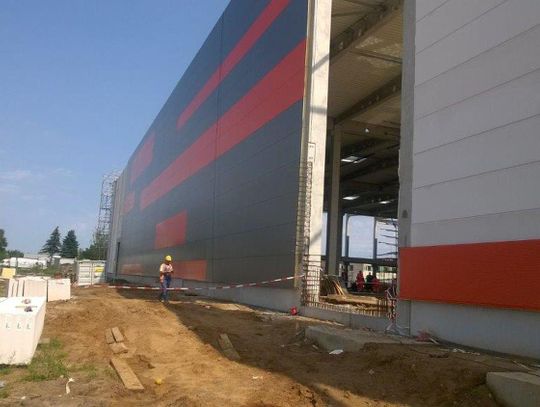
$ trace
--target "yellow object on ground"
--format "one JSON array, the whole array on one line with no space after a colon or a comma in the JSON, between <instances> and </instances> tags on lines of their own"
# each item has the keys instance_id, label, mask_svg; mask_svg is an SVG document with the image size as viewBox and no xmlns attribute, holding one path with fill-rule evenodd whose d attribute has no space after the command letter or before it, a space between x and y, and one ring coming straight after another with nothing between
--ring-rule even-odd
<instances>
[{"instance_id":1,"label":"yellow object on ground","mask_svg":"<svg viewBox=\"0 0 540 407\"><path fill-rule=\"evenodd\" d=\"M156 378L155 380L155 384L160 385L164 382L163 381L161 378Z\"/></svg>"},{"instance_id":2,"label":"yellow object on ground","mask_svg":"<svg viewBox=\"0 0 540 407\"><path fill-rule=\"evenodd\" d=\"M16 275L16 269L14 268L9 268L3 267L5 268L2 268L1 278L7 279L11 279L12 278Z\"/></svg>"}]
</instances>

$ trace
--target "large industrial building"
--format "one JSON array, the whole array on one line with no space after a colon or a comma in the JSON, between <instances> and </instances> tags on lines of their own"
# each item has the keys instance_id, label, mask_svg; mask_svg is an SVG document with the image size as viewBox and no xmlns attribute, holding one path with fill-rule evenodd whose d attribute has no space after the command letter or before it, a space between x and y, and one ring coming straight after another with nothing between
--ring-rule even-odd
<instances>
[{"instance_id":1,"label":"large industrial building","mask_svg":"<svg viewBox=\"0 0 540 407\"><path fill-rule=\"evenodd\" d=\"M321 300L319 280L323 275L338 276L350 263L369 263L374 267L397 266L397 319L391 327L403 334L427 333L450 342L518 355L540 357L540 89L540 1L529 0L232 0L136 149L116 184L107 273L118 279L154 284L163 255L173 255L176 283L188 287L232 286L222 290L204 290L210 295L282 310L298 305L305 315L334 319L354 327L365 326L383 330L388 324L387 318ZM397 257L354 259L345 249L349 217L365 216L399 227ZM259 287L233 288L237 284L261 282L285 277L296 278Z\"/></svg>"}]
</instances>

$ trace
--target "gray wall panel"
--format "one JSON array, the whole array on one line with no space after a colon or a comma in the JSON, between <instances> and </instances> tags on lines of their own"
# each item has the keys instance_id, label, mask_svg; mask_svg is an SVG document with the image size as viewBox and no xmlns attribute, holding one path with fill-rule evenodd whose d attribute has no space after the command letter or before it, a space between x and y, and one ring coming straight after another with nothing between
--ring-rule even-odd
<instances>
[{"instance_id":1,"label":"gray wall panel","mask_svg":"<svg viewBox=\"0 0 540 407\"><path fill-rule=\"evenodd\" d=\"M156 275L158 266L165 254L171 254L182 278L182 273L209 281L224 282L241 279L248 281L259 278L270 279L295 273L296 224L301 148L307 17L307 1L233 0L229 5L151 126L128 164L122 194L126 197L133 197L135 204L130 211L116 218L122 221L122 230L118 237L121 243L119 265L132 275ZM270 23L255 39L251 26L259 17ZM223 136L234 142L229 149L221 150ZM206 264L206 275L201 270L200 264Z\"/></svg>"}]
</instances>

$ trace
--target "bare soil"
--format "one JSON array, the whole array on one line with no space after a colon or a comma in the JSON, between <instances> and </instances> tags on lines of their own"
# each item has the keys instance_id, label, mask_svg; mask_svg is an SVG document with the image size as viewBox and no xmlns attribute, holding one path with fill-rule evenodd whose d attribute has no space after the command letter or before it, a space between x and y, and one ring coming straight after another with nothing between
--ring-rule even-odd
<instances>
[{"instance_id":1,"label":"bare soil","mask_svg":"<svg viewBox=\"0 0 540 407\"><path fill-rule=\"evenodd\" d=\"M499 357L452 352L437 346L369 344L360 352L331 355L303 339L304 326L323 322L296 316L280 314L200 297L175 295L168 305L158 303L156 292L118 291L106 288L73 289L75 298L67 302L48 303L43 337L58 339L64 346L68 376L75 380L70 386L71 393L66 395L67 376L37 383L24 380L26 368L16 368L0 373L0 380L8 383L0 405L68 406L310 406L496 406L485 384L485 374L489 371L517 370L516 364ZM120 327L130 352L124 356L145 387L143 392L127 391L109 364L112 353L105 341L104 330L115 326ZM218 336L226 332L242 359L238 362L229 360L219 351Z\"/></svg>"}]
</instances>

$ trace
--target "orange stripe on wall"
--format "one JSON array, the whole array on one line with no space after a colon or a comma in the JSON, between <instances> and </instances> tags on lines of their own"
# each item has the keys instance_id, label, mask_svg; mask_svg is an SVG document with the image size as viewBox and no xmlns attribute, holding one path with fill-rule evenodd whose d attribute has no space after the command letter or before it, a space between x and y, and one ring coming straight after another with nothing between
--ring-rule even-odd
<instances>
[{"instance_id":1,"label":"orange stripe on wall","mask_svg":"<svg viewBox=\"0 0 540 407\"><path fill-rule=\"evenodd\" d=\"M141 264L123 264L121 268L121 274L134 275L139 275L141 276L145 273Z\"/></svg>"},{"instance_id":2,"label":"orange stripe on wall","mask_svg":"<svg viewBox=\"0 0 540 407\"><path fill-rule=\"evenodd\" d=\"M172 262L174 272L173 275L174 278L180 278L185 279L202 281L206 280L207 264L206 260L188 260L184 261L178 261Z\"/></svg>"},{"instance_id":3,"label":"orange stripe on wall","mask_svg":"<svg viewBox=\"0 0 540 407\"><path fill-rule=\"evenodd\" d=\"M134 208L135 204L135 197L134 192L129 192L125 197L123 205L123 214L127 214L128 213Z\"/></svg>"},{"instance_id":4,"label":"orange stripe on wall","mask_svg":"<svg viewBox=\"0 0 540 407\"><path fill-rule=\"evenodd\" d=\"M143 145L140 150L136 154L133 163L130 170L130 184L132 184L147 167L151 164L153 157L153 152L155 141L155 133L152 133L148 139Z\"/></svg>"},{"instance_id":5,"label":"orange stripe on wall","mask_svg":"<svg viewBox=\"0 0 540 407\"><path fill-rule=\"evenodd\" d=\"M185 242L186 235L187 213L185 210L163 221L155 226L155 249L166 248L181 245Z\"/></svg>"},{"instance_id":6,"label":"orange stripe on wall","mask_svg":"<svg viewBox=\"0 0 540 407\"><path fill-rule=\"evenodd\" d=\"M524 240L487 243L401 248L400 253L400 299L417 300L531 310L540 311L540 240Z\"/></svg>"}]
</instances>

